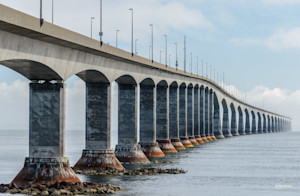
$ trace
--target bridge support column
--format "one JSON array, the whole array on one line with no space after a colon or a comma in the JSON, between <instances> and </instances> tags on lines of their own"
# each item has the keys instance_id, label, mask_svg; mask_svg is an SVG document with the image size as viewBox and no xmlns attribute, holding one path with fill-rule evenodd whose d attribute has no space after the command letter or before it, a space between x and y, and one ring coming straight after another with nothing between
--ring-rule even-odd
<instances>
[{"instance_id":1,"label":"bridge support column","mask_svg":"<svg viewBox=\"0 0 300 196\"><path fill-rule=\"evenodd\" d=\"M232 104L230 105L231 111L231 132L233 136L239 136L238 130L237 127L237 121L236 110Z\"/></svg>"},{"instance_id":2,"label":"bridge support column","mask_svg":"<svg viewBox=\"0 0 300 196\"><path fill-rule=\"evenodd\" d=\"M201 87L200 90L200 132L202 140L207 143L208 142L210 141L206 138L206 122L205 124L206 116L206 108L205 103L206 105L205 96L205 91L203 87Z\"/></svg>"},{"instance_id":3,"label":"bridge support column","mask_svg":"<svg viewBox=\"0 0 300 196\"><path fill-rule=\"evenodd\" d=\"M68 158L64 157L65 139L65 85L59 82L55 83L46 82L42 83L32 82L34 83L30 83L30 95L29 102L30 100L29 127L29 157L25 158L25 163L23 168L12 182L16 184L19 187L26 187L32 184L43 183L52 184L63 181L72 182L80 182L79 179L70 167Z\"/></svg>"},{"instance_id":4,"label":"bridge support column","mask_svg":"<svg viewBox=\"0 0 300 196\"><path fill-rule=\"evenodd\" d=\"M124 169L122 165L119 161L115 156L114 150L110 149L111 141L110 119L111 89L110 85L105 83L86 83L86 145L85 150L83 150L82 156L79 160L75 165L74 168L79 169L104 169L108 167L114 168L120 170Z\"/></svg>"},{"instance_id":5,"label":"bridge support column","mask_svg":"<svg viewBox=\"0 0 300 196\"><path fill-rule=\"evenodd\" d=\"M170 120L169 121L169 137L172 138L171 141L176 150L182 150L186 149L182 143L179 137L179 90L178 86L172 86L172 84L169 88L169 119L172 119Z\"/></svg>"},{"instance_id":6,"label":"bridge support column","mask_svg":"<svg viewBox=\"0 0 300 196\"><path fill-rule=\"evenodd\" d=\"M200 144L205 143L201 137L200 128L200 94L199 87L195 87L194 90L194 132L195 138L199 145Z\"/></svg>"},{"instance_id":7,"label":"bridge support column","mask_svg":"<svg viewBox=\"0 0 300 196\"><path fill-rule=\"evenodd\" d=\"M137 135L137 121L138 99L138 89L137 85L133 84L125 84L119 83L119 101L118 105L119 109L118 114L118 144L115 151L116 156L121 162L126 163L138 163L145 164L150 163L149 161L143 152L140 145L138 144Z\"/></svg>"},{"instance_id":8,"label":"bridge support column","mask_svg":"<svg viewBox=\"0 0 300 196\"><path fill-rule=\"evenodd\" d=\"M214 142L215 139L216 141L217 139L214 134L214 95L212 91L212 89L209 93L210 101L210 132L211 138Z\"/></svg>"},{"instance_id":9,"label":"bridge support column","mask_svg":"<svg viewBox=\"0 0 300 196\"><path fill-rule=\"evenodd\" d=\"M171 142L169 138L169 90L167 86L157 86L157 113L156 111L157 119L156 123L157 129L157 142L159 143L159 147L161 148L164 153L176 153L177 151Z\"/></svg>"},{"instance_id":10,"label":"bridge support column","mask_svg":"<svg viewBox=\"0 0 300 196\"><path fill-rule=\"evenodd\" d=\"M162 157L166 156L165 155L161 149L156 141L156 88L153 84L153 86L149 85L140 85L140 144L144 153L148 158Z\"/></svg>"},{"instance_id":11,"label":"bridge support column","mask_svg":"<svg viewBox=\"0 0 300 196\"><path fill-rule=\"evenodd\" d=\"M188 133L188 137L190 141L193 145L199 145L199 144L196 140L195 136L194 135L194 92L193 87L188 87L187 102L187 119Z\"/></svg>"},{"instance_id":12,"label":"bridge support column","mask_svg":"<svg viewBox=\"0 0 300 196\"><path fill-rule=\"evenodd\" d=\"M243 110L242 112L242 109L239 107L238 106L239 119L238 123L238 127L239 135L246 135L244 127Z\"/></svg>"},{"instance_id":13,"label":"bridge support column","mask_svg":"<svg viewBox=\"0 0 300 196\"><path fill-rule=\"evenodd\" d=\"M179 103L180 121L180 139L182 144L186 147L193 147L193 145L190 141L187 134L187 89L185 86L181 86L180 89Z\"/></svg>"}]
</instances>

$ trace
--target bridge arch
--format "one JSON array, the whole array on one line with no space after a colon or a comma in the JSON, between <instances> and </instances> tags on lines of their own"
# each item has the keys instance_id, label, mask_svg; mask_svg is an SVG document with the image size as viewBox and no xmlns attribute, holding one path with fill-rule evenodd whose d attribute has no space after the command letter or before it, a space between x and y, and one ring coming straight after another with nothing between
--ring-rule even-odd
<instances>
[{"instance_id":1,"label":"bridge arch","mask_svg":"<svg viewBox=\"0 0 300 196\"><path fill-rule=\"evenodd\" d=\"M30 80L45 80L49 81L54 80L63 80L63 77L58 74L54 69L54 68L49 66L46 64L36 61L24 59L10 59L12 60L8 60L0 61L0 65L2 65L8 68L17 72L25 77Z\"/></svg>"},{"instance_id":2,"label":"bridge arch","mask_svg":"<svg viewBox=\"0 0 300 196\"><path fill-rule=\"evenodd\" d=\"M268 132L267 127L267 119L265 113L263 113L263 133L267 133Z\"/></svg>"}]
</instances>

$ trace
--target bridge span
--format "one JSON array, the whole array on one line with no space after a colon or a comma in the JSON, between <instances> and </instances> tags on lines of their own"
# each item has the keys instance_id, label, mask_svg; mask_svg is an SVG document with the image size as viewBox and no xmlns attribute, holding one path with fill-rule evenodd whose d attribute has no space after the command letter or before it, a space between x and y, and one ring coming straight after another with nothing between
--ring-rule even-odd
<instances>
[{"instance_id":1,"label":"bridge span","mask_svg":"<svg viewBox=\"0 0 300 196\"><path fill-rule=\"evenodd\" d=\"M32 182L59 181L80 181L69 165L68 160L65 156L65 81L72 76L76 75L86 82L86 146L75 168L94 168L113 167L117 169L124 169L120 162L137 163L149 163L149 158L165 156L165 153L175 153L186 148L206 142L233 136L291 131L291 120L287 117L248 104L231 95L210 79L192 74L163 65L106 44L100 45L98 41L46 22L40 27L39 19L12 9L0 4L0 64L5 66L21 74L30 80L29 157L25 158L25 166L13 181L19 186L24 186ZM111 84L115 81L118 85L118 143L114 152L111 145Z\"/></svg>"}]
</instances>

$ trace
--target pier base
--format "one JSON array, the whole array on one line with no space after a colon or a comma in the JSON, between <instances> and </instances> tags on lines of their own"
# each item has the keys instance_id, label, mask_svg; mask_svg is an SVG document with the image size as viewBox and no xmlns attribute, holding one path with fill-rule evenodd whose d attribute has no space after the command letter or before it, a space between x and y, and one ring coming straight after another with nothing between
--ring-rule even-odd
<instances>
[{"instance_id":1,"label":"pier base","mask_svg":"<svg viewBox=\"0 0 300 196\"><path fill-rule=\"evenodd\" d=\"M123 170L124 168L117 158L116 159L115 154L113 150L83 150L82 156L79 161L75 164L74 168L77 169L99 169L104 168L102 169L108 168L106 167L113 168L119 170Z\"/></svg>"},{"instance_id":2,"label":"pier base","mask_svg":"<svg viewBox=\"0 0 300 196\"><path fill-rule=\"evenodd\" d=\"M70 182L80 182L80 179L76 175L74 171L70 167L68 158L63 157L61 158L34 158L26 157L24 166L23 168L14 179L12 183L16 184L19 187L27 187L33 184L53 184L57 182L63 182L61 181Z\"/></svg>"},{"instance_id":3,"label":"pier base","mask_svg":"<svg viewBox=\"0 0 300 196\"><path fill-rule=\"evenodd\" d=\"M182 144L180 139L178 138L174 138L176 139L171 139L171 141L176 150L185 150L186 149L183 144Z\"/></svg>"},{"instance_id":4,"label":"pier base","mask_svg":"<svg viewBox=\"0 0 300 196\"><path fill-rule=\"evenodd\" d=\"M194 147L194 146L191 142L188 137L182 137L180 138L182 145L183 143L184 147Z\"/></svg>"},{"instance_id":5,"label":"pier base","mask_svg":"<svg viewBox=\"0 0 300 196\"><path fill-rule=\"evenodd\" d=\"M214 136L216 135L211 135L211 137L214 141L218 139Z\"/></svg>"},{"instance_id":6,"label":"pier base","mask_svg":"<svg viewBox=\"0 0 300 196\"><path fill-rule=\"evenodd\" d=\"M190 142L194 145L199 145L199 144L196 139L195 136L190 136L189 138Z\"/></svg>"},{"instance_id":7,"label":"pier base","mask_svg":"<svg viewBox=\"0 0 300 196\"><path fill-rule=\"evenodd\" d=\"M177 151L171 142L171 140L169 139L165 140L157 140L157 141L159 145L159 146L164 153L176 153Z\"/></svg>"},{"instance_id":8,"label":"pier base","mask_svg":"<svg viewBox=\"0 0 300 196\"><path fill-rule=\"evenodd\" d=\"M140 142L140 143L142 150L147 157L152 158L165 157L165 154L164 153L159 146L158 142Z\"/></svg>"},{"instance_id":9,"label":"pier base","mask_svg":"<svg viewBox=\"0 0 300 196\"><path fill-rule=\"evenodd\" d=\"M213 141L213 140L210 135L208 135L205 137L209 140L207 141Z\"/></svg>"},{"instance_id":10,"label":"pier base","mask_svg":"<svg viewBox=\"0 0 300 196\"><path fill-rule=\"evenodd\" d=\"M198 144L202 144L205 143L201 137L202 136L195 136L195 138L198 143Z\"/></svg>"},{"instance_id":11,"label":"pier base","mask_svg":"<svg viewBox=\"0 0 300 196\"><path fill-rule=\"evenodd\" d=\"M150 162L146 156L143 152L140 145L138 144L122 144L116 146L115 153L118 160L123 163L134 164L149 164Z\"/></svg>"},{"instance_id":12,"label":"pier base","mask_svg":"<svg viewBox=\"0 0 300 196\"><path fill-rule=\"evenodd\" d=\"M202 136L202 140L206 143L210 142L209 141L206 136Z\"/></svg>"}]
</instances>

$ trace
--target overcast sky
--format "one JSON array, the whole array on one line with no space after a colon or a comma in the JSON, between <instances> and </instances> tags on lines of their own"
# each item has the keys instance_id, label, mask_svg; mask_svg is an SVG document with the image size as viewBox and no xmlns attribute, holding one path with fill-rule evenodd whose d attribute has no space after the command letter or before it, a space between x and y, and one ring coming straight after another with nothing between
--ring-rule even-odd
<instances>
[{"instance_id":1,"label":"overcast sky","mask_svg":"<svg viewBox=\"0 0 300 196\"><path fill-rule=\"evenodd\" d=\"M148 58L150 42L150 24L154 24L154 59L160 62L160 51L162 51L162 62L165 62L164 35L168 35L168 63L170 55L171 66L175 64L175 42L178 43L179 68L183 68L183 36L187 35L187 62L189 71L191 60L191 52L193 57L194 73L196 69L196 55L199 59L199 74L202 74L202 58L204 63L204 75L206 75L206 61L215 71L216 75L224 72L226 82L231 85L231 89L239 89L239 91L246 92L248 101L260 105L277 112L289 115L294 118L293 125L294 130L300 130L300 86L299 68L300 36L300 0L173 0L149 0L145 1L133 0L103 0L103 22L104 42L112 45L116 45L116 30L119 30L119 47L130 52L131 12L127 9L134 8L134 39L138 39L137 44L137 51L139 55ZM4 129L10 129L28 127L28 81L18 74L4 67L0 67L0 123ZM90 0L86 1L80 0L54 0L54 20L55 24L88 36L91 34L91 17L96 17L93 21L93 37L99 40L99 0ZM68 129L84 128L84 85L77 77L72 77L67 83L67 125ZM37 17L39 16L39 0L0 0L0 3ZM43 13L45 20L51 22L51 0L44 0L44 6Z\"/></svg>"}]
</instances>

